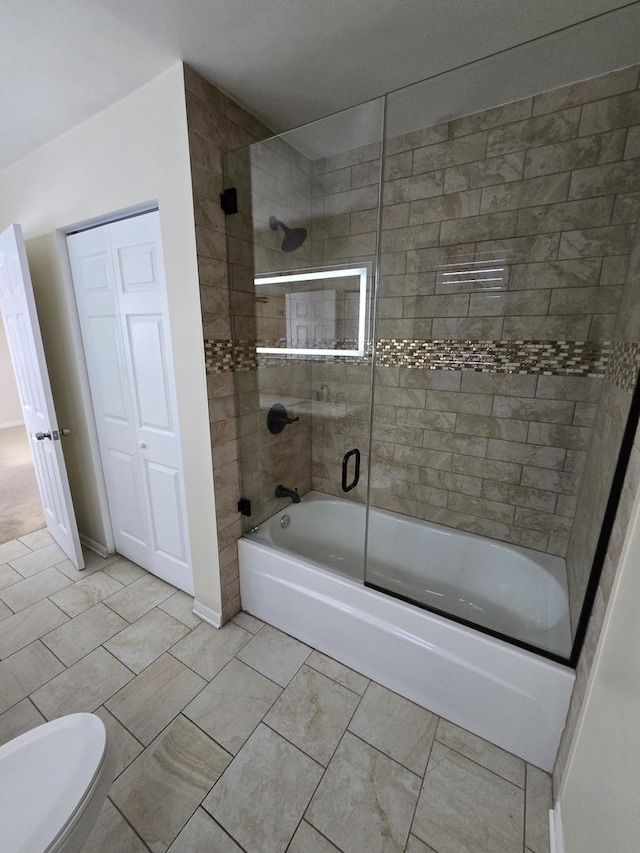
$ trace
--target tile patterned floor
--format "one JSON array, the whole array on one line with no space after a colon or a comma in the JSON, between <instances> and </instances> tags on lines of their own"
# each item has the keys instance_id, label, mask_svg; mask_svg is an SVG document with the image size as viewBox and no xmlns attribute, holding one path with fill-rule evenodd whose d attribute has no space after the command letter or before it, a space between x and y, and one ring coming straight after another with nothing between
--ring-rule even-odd
<instances>
[{"instance_id":1,"label":"tile patterned floor","mask_svg":"<svg viewBox=\"0 0 640 853\"><path fill-rule=\"evenodd\" d=\"M431 713L245 613L218 632L192 614L192 599L117 555L106 560L88 552L86 571L78 573L43 530L0 546L0 743L63 713L92 710L102 718L117 753L117 776L84 853L143 853L147 851L177 853L403 853L549 853L547 814L552 794L549 775Z\"/></svg>"}]
</instances>

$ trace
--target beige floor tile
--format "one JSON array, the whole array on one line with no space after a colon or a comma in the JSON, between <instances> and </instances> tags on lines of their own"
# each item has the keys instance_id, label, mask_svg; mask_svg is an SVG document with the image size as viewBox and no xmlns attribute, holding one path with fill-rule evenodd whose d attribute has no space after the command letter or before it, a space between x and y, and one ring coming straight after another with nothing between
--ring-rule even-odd
<instances>
[{"instance_id":1,"label":"beige floor tile","mask_svg":"<svg viewBox=\"0 0 640 853\"><path fill-rule=\"evenodd\" d=\"M81 570L76 569L70 560L64 560L60 563L56 563L56 568L62 572L74 582L85 579L100 570L104 568L109 564L109 560L104 560L94 553L93 556L97 559L91 560L91 566L86 566ZM86 553L85 555L85 564L86 562Z\"/></svg>"},{"instance_id":2,"label":"beige floor tile","mask_svg":"<svg viewBox=\"0 0 640 853\"><path fill-rule=\"evenodd\" d=\"M231 621L253 634L256 634L265 624L263 621L256 618L245 612L241 612L236 614Z\"/></svg>"},{"instance_id":3,"label":"beige floor tile","mask_svg":"<svg viewBox=\"0 0 640 853\"><path fill-rule=\"evenodd\" d=\"M68 667L112 637L128 625L126 621L102 604L98 603L42 637L42 642Z\"/></svg>"},{"instance_id":4,"label":"beige floor tile","mask_svg":"<svg viewBox=\"0 0 640 853\"><path fill-rule=\"evenodd\" d=\"M155 607L104 644L106 648L126 665L138 674L174 644L188 633L189 629L182 623Z\"/></svg>"},{"instance_id":5,"label":"beige floor tile","mask_svg":"<svg viewBox=\"0 0 640 853\"><path fill-rule=\"evenodd\" d=\"M65 589L51 596L51 600L66 613L70 616L74 617L116 592L123 589L121 584L102 571L98 571L74 583Z\"/></svg>"},{"instance_id":6,"label":"beige floor tile","mask_svg":"<svg viewBox=\"0 0 640 853\"><path fill-rule=\"evenodd\" d=\"M120 557L116 552L105 557L88 548L83 547L82 551L85 564L85 567L82 571L86 572L104 568L112 563Z\"/></svg>"},{"instance_id":7,"label":"beige floor tile","mask_svg":"<svg viewBox=\"0 0 640 853\"><path fill-rule=\"evenodd\" d=\"M201 851L208 853L242 853L241 849L230 837L202 808L198 808L169 849L169 853L195 853Z\"/></svg>"},{"instance_id":8,"label":"beige floor tile","mask_svg":"<svg viewBox=\"0 0 640 853\"><path fill-rule=\"evenodd\" d=\"M437 740L449 747L520 787L525 787L525 762L521 759L458 726L440 718L436 735Z\"/></svg>"},{"instance_id":9,"label":"beige floor tile","mask_svg":"<svg viewBox=\"0 0 640 853\"><path fill-rule=\"evenodd\" d=\"M49 720L65 714L87 711L92 712L133 678L133 674L103 648L98 648L63 672L31 695L31 699L43 715Z\"/></svg>"},{"instance_id":10,"label":"beige floor tile","mask_svg":"<svg viewBox=\"0 0 640 853\"><path fill-rule=\"evenodd\" d=\"M105 571L121 583L127 585L148 574L143 568L123 557L119 557L105 567Z\"/></svg>"},{"instance_id":11,"label":"beige floor tile","mask_svg":"<svg viewBox=\"0 0 640 853\"><path fill-rule=\"evenodd\" d=\"M549 837L549 810L553 807L551 779L549 774L527 763L526 772L526 797L525 844L534 853L549 853L550 844Z\"/></svg>"},{"instance_id":12,"label":"beige floor tile","mask_svg":"<svg viewBox=\"0 0 640 853\"><path fill-rule=\"evenodd\" d=\"M241 651L237 657L283 687L287 685L312 651L309 647L274 628L266 624L260 631Z\"/></svg>"},{"instance_id":13,"label":"beige floor tile","mask_svg":"<svg viewBox=\"0 0 640 853\"><path fill-rule=\"evenodd\" d=\"M173 594L176 589L153 575L147 574L110 596L105 603L129 622L133 622Z\"/></svg>"},{"instance_id":14,"label":"beige floor tile","mask_svg":"<svg viewBox=\"0 0 640 853\"><path fill-rule=\"evenodd\" d=\"M371 682L349 727L352 732L420 776L424 773L436 731L438 720L436 716L406 699L374 682Z\"/></svg>"},{"instance_id":15,"label":"beige floor tile","mask_svg":"<svg viewBox=\"0 0 640 853\"><path fill-rule=\"evenodd\" d=\"M0 621L13 614L13 612L7 605L0 601Z\"/></svg>"},{"instance_id":16,"label":"beige floor tile","mask_svg":"<svg viewBox=\"0 0 640 853\"><path fill-rule=\"evenodd\" d=\"M57 544L52 544L33 552L27 553L22 556L8 560L11 566L24 577L29 577L41 571L65 560L66 556Z\"/></svg>"},{"instance_id":17,"label":"beige floor tile","mask_svg":"<svg viewBox=\"0 0 640 853\"><path fill-rule=\"evenodd\" d=\"M227 766L230 756L187 719L180 715L133 763L115 782L110 795L114 802L143 839L152 851L165 851L185 825L197 807Z\"/></svg>"},{"instance_id":18,"label":"beige floor tile","mask_svg":"<svg viewBox=\"0 0 640 853\"><path fill-rule=\"evenodd\" d=\"M67 620L67 616L49 600L45 599L5 619L0 624L0 658L5 658L52 630Z\"/></svg>"},{"instance_id":19,"label":"beige floor tile","mask_svg":"<svg viewBox=\"0 0 640 853\"><path fill-rule=\"evenodd\" d=\"M360 700L359 696L318 672L306 666L302 666L265 718L265 722L292 743L320 763L327 766Z\"/></svg>"},{"instance_id":20,"label":"beige floor tile","mask_svg":"<svg viewBox=\"0 0 640 853\"><path fill-rule=\"evenodd\" d=\"M319 652L314 650L306 661L306 664L327 676L347 688L361 695L363 695L369 683L369 679L359 673L352 670L335 660Z\"/></svg>"},{"instance_id":21,"label":"beige floor tile","mask_svg":"<svg viewBox=\"0 0 640 853\"><path fill-rule=\"evenodd\" d=\"M110 744L115 756L114 779L118 777L142 751L144 747L127 730L105 707L101 706L94 712L104 723L107 733L107 739Z\"/></svg>"},{"instance_id":22,"label":"beige floor tile","mask_svg":"<svg viewBox=\"0 0 640 853\"><path fill-rule=\"evenodd\" d=\"M412 829L413 833L440 853L520 853L523 845L524 791L474 762L436 742L432 750Z\"/></svg>"},{"instance_id":23,"label":"beige floor tile","mask_svg":"<svg viewBox=\"0 0 640 853\"><path fill-rule=\"evenodd\" d=\"M6 563L30 553L30 549L18 540L11 540L0 545L0 563Z\"/></svg>"},{"instance_id":24,"label":"beige floor tile","mask_svg":"<svg viewBox=\"0 0 640 853\"><path fill-rule=\"evenodd\" d=\"M345 853L400 853L404 850L420 788L420 778L359 739L347 732L340 744L307 810L306 819Z\"/></svg>"},{"instance_id":25,"label":"beige floor tile","mask_svg":"<svg viewBox=\"0 0 640 853\"><path fill-rule=\"evenodd\" d=\"M177 591L171 596L159 604L158 608L169 614L192 629L200 623L200 618L193 613L193 609L194 601L193 597L182 591Z\"/></svg>"},{"instance_id":26,"label":"beige floor tile","mask_svg":"<svg viewBox=\"0 0 640 853\"><path fill-rule=\"evenodd\" d=\"M170 655L164 654L121 690L106 704L107 709L143 744L148 745L206 685L205 681Z\"/></svg>"},{"instance_id":27,"label":"beige floor tile","mask_svg":"<svg viewBox=\"0 0 640 853\"><path fill-rule=\"evenodd\" d=\"M82 853L148 853L147 848L111 802L106 800L93 829L82 849Z\"/></svg>"},{"instance_id":28,"label":"beige floor tile","mask_svg":"<svg viewBox=\"0 0 640 853\"><path fill-rule=\"evenodd\" d=\"M4 744L13 739L37 726L46 722L44 718L27 697L0 715L0 745Z\"/></svg>"},{"instance_id":29,"label":"beige floor tile","mask_svg":"<svg viewBox=\"0 0 640 853\"><path fill-rule=\"evenodd\" d=\"M295 831L322 773L320 766L263 724L260 724L202 804L248 853L283 853Z\"/></svg>"},{"instance_id":30,"label":"beige floor tile","mask_svg":"<svg viewBox=\"0 0 640 853\"><path fill-rule=\"evenodd\" d=\"M38 640L29 645L0 662L0 712L4 711L24 698L63 671L64 667L56 657Z\"/></svg>"},{"instance_id":31,"label":"beige floor tile","mask_svg":"<svg viewBox=\"0 0 640 853\"><path fill-rule=\"evenodd\" d=\"M4 589L13 584L23 580L22 576L7 564L2 564L0 567L0 589Z\"/></svg>"},{"instance_id":32,"label":"beige floor tile","mask_svg":"<svg viewBox=\"0 0 640 853\"><path fill-rule=\"evenodd\" d=\"M46 528L19 537L19 541L21 542L33 551L37 550L49 545L55 544L54 539Z\"/></svg>"},{"instance_id":33,"label":"beige floor tile","mask_svg":"<svg viewBox=\"0 0 640 853\"><path fill-rule=\"evenodd\" d=\"M410 835L406 849L406 853L437 853L434 849L428 846L414 835Z\"/></svg>"},{"instance_id":34,"label":"beige floor tile","mask_svg":"<svg viewBox=\"0 0 640 853\"><path fill-rule=\"evenodd\" d=\"M281 693L281 688L251 668L236 659L232 659L201 693L185 708L184 714L194 722L229 752L235 755Z\"/></svg>"},{"instance_id":35,"label":"beige floor tile","mask_svg":"<svg viewBox=\"0 0 640 853\"><path fill-rule=\"evenodd\" d=\"M0 597L15 613L39 601L68 586L72 583L66 576L54 567L50 567L3 590L0 594Z\"/></svg>"},{"instance_id":36,"label":"beige floor tile","mask_svg":"<svg viewBox=\"0 0 640 853\"><path fill-rule=\"evenodd\" d=\"M340 851L317 831L312 825L303 820L295 834L290 845L287 849L287 853L340 853Z\"/></svg>"},{"instance_id":37,"label":"beige floor tile","mask_svg":"<svg viewBox=\"0 0 640 853\"><path fill-rule=\"evenodd\" d=\"M243 647L251 638L251 634L233 623L229 623L219 630L204 622L199 625L187 636L171 649L171 654L180 660L207 680L211 680Z\"/></svg>"}]
</instances>

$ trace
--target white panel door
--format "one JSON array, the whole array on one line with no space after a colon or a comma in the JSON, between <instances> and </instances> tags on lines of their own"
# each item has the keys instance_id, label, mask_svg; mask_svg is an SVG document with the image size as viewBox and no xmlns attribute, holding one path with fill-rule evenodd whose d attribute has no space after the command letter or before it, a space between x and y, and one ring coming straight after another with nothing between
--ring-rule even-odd
<instances>
[{"instance_id":1,"label":"white panel door","mask_svg":"<svg viewBox=\"0 0 640 853\"><path fill-rule=\"evenodd\" d=\"M116 547L118 551L155 574L191 593L193 585L188 543L180 443L158 212L153 212L71 235L67 238L85 351Z\"/></svg>"},{"instance_id":2,"label":"white panel door","mask_svg":"<svg viewBox=\"0 0 640 853\"><path fill-rule=\"evenodd\" d=\"M3 318L26 427L28 431L47 528L74 565L83 569L84 564L60 437L38 320L30 275L20 225L12 225L0 235L0 308Z\"/></svg>"},{"instance_id":3,"label":"white panel door","mask_svg":"<svg viewBox=\"0 0 640 853\"><path fill-rule=\"evenodd\" d=\"M286 295L287 335L288 346L294 348L306 348L333 347L336 335L336 291L326 290L290 293Z\"/></svg>"}]
</instances>

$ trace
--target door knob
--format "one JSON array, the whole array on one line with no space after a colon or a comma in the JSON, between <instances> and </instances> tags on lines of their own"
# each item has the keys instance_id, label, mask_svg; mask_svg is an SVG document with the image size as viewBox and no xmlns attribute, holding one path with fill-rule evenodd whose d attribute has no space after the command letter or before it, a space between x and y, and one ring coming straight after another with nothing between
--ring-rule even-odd
<instances>
[{"instance_id":1,"label":"door knob","mask_svg":"<svg viewBox=\"0 0 640 853\"><path fill-rule=\"evenodd\" d=\"M146 442L141 441L140 443L139 441L139 448L141 449L145 449L147 446Z\"/></svg>"}]
</instances>

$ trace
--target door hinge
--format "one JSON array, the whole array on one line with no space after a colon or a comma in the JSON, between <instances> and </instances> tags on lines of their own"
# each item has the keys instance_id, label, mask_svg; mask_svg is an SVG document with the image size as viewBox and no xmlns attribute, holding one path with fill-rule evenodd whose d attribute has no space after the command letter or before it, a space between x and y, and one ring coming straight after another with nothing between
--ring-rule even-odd
<instances>
[{"instance_id":1,"label":"door hinge","mask_svg":"<svg viewBox=\"0 0 640 853\"><path fill-rule=\"evenodd\" d=\"M235 187L231 187L224 190L220 195L220 206L226 215L232 215L238 213L237 191Z\"/></svg>"},{"instance_id":2,"label":"door hinge","mask_svg":"<svg viewBox=\"0 0 640 853\"><path fill-rule=\"evenodd\" d=\"M251 500L246 498L241 498L238 502L237 507L239 512L243 515L249 517L252 513L251 504Z\"/></svg>"}]
</instances>

